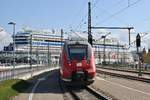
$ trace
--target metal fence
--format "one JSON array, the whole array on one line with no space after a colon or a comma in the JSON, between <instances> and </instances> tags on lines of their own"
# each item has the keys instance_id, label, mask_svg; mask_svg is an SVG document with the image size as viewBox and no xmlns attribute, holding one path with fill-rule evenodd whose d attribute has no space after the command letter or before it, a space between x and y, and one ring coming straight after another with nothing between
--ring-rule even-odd
<instances>
[{"instance_id":1,"label":"metal fence","mask_svg":"<svg viewBox=\"0 0 150 100\"><path fill-rule=\"evenodd\" d=\"M6 80L9 79L15 79L28 74L29 75L32 77L32 75L35 75L33 74L39 71L46 70L44 69L49 69L53 67L56 67L56 65L47 66L43 65L37 66L38 65L34 65L31 67L27 67L17 68L14 70L13 68L9 69L1 70L0 73L0 81Z\"/></svg>"}]
</instances>

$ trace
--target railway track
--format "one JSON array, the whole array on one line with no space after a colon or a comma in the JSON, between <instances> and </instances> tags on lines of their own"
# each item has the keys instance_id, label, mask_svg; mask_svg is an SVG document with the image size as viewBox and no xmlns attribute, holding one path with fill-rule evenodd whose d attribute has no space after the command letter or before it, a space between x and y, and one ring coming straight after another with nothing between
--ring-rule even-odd
<instances>
[{"instance_id":1,"label":"railway track","mask_svg":"<svg viewBox=\"0 0 150 100\"><path fill-rule=\"evenodd\" d=\"M116 73L112 71L110 69L106 71L103 70L98 68L97 71L98 73L100 73L100 74L107 74L107 75L116 76L116 77L122 77L122 78L132 79L132 80L138 80L139 81L150 83L150 78L144 77L143 76L128 75L128 74L123 74L118 72L118 73ZM127 73L136 73L136 72L132 72L132 71L115 70L115 71L122 71L122 72L127 72ZM148 73L145 73L149 75ZM114 70L114 69L113 69Z\"/></svg>"},{"instance_id":2,"label":"railway track","mask_svg":"<svg viewBox=\"0 0 150 100\"><path fill-rule=\"evenodd\" d=\"M70 93L75 100L108 100L108 99L94 89L90 87L67 87L68 92Z\"/></svg>"},{"instance_id":3,"label":"railway track","mask_svg":"<svg viewBox=\"0 0 150 100\"><path fill-rule=\"evenodd\" d=\"M120 69L112 68L104 67L106 68L101 68L104 69L113 70L118 71L129 72L134 73L138 73L140 72L136 70L132 70ZM149 75L150 75L150 72L142 72L142 74Z\"/></svg>"},{"instance_id":4,"label":"railway track","mask_svg":"<svg viewBox=\"0 0 150 100\"><path fill-rule=\"evenodd\" d=\"M89 86L66 86L59 78L59 81L60 87L63 92L63 96L65 100L108 100L108 98L102 94L91 87Z\"/></svg>"}]
</instances>

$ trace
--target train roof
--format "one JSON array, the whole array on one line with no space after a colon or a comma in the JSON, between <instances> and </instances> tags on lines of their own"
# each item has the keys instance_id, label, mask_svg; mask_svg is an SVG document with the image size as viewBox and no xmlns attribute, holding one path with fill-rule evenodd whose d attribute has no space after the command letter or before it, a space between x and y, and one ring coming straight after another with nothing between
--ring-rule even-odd
<instances>
[{"instance_id":1,"label":"train roof","mask_svg":"<svg viewBox=\"0 0 150 100\"><path fill-rule=\"evenodd\" d=\"M79 41L75 40L77 41L65 41L66 46L67 45L72 44L84 44L88 45L90 44L86 41Z\"/></svg>"}]
</instances>

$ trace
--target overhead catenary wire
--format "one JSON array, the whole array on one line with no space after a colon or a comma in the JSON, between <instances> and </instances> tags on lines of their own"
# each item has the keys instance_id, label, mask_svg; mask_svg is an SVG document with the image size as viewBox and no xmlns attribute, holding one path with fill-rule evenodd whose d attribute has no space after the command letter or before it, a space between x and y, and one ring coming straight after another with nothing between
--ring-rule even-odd
<instances>
[{"instance_id":1,"label":"overhead catenary wire","mask_svg":"<svg viewBox=\"0 0 150 100\"><path fill-rule=\"evenodd\" d=\"M111 15L109 16L112 17L113 17L125 10L130 7L136 4L140 1L142 0L138 0L132 3L128 3L128 6L122 9ZM84 18L80 21L82 22L80 23L78 27L77 25L77 29L79 26L80 28L84 25L88 23L85 21L84 22ZM92 4L95 5L91 8L93 9L96 5L97 3ZM117 3L122 3L120 1ZM95 2L97 2L96 0ZM86 16L87 16L87 15L86 14Z\"/></svg>"},{"instance_id":2,"label":"overhead catenary wire","mask_svg":"<svg viewBox=\"0 0 150 100\"><path fill-rule=\"evenodd\" d=\"M87 25L87 21L83 20L87 17L87 13L82 19L80 23L75 29L76 29L80 28L80 30L83 25ZM100 1L101 0L95 0L95 3L94 1L93 5L91 9L94 9L96 6ZM122 3L122 0L120 0L113 6L115 7ZM127 26L127 23L122 21L117 18L116 17L117 20L126 24ZM133 3L129 5L127 6L129 6L133 4ZM97 22L96 26L98 24ZM135 1L134 3L136 3ZM129 3L128 2L128 4L129 4ZM109 13L109 15L110 15L110 14ZM112 17L113 17L113 16L112 15ZM97 18L98 18L98 17L97 16Z\"/></svg>"},{"instance_id":3,"label":"overhead catenary wire","mask_svg":"<svg viewBox=\"0 0 150 100\"><path fill-rule=\"evenodd\" d=\"M87 24L87 22L85 22L83 23L84 19L81 20L81 22L78 27L81 27L82 25ZM99 1L95 1L95 3L93 4L92 9L96 6L97 3L98 3ZM117 2L117 4L121 3L121 1ZM83 23L83 24L82 23Z\"/></svg>"},{"instance_id":4,"label":"overhead catenary wire","mask_svg":"<svg viewBox=\"0 0 150 100\"><path fill-rule=\"evenodd\" d=\"M148 17L147 17L135 23L134 24L133 22L134 26L139 26L144 23L148 22L149 23L148 21L150 20L150 16Z\"/></svg>"},{"instance_id":5,"label":"overhead catenary wire","mask_svg":"<svg viewBox=\"0 0 150 100\"><path fill-rule=\"evenodd\" d=\"M87 21L86 21L88 14L86 13L82 18L80 22L75 29L76 29L80 28L80 30L82 26L87 24ZM95 0L93 3L93 5L91 9L94 9L96 6L101 0Z\"/></svg>"},{"instance_id":6,"label":"overhead catenary wire","mask_svg":"<svg viewBox=\"0 0 150 100\"><path fill-rule=\"evenodd\" d=\"M122 3L124 2L121 0L118 1L118 2L113 5L113 7L111 7L111 9L118 6ZM109 14L110 15L110 13L108 13L108 11L101 8L98 9L100 9L104 12ZM97 14L96 19L99 17ZM108 9L109 9L109 8L108 7ZM101 14L102 16L102 13Z\"/></svg>"},{"instance_id":7,"label":"overhead catenary wire","mask_svg":"<svg viewBox=\"0 0 150 100\"><path fill-rule=\"evenodd\" d=\"M72 21L73 24L75 22L75 18L77 15L78 17L81 11L81 9L86 6L86 2L88 1L84 0L83 1L81 4L82 8L79 9L78 10L74 15L75 16L73 20ZM71 26L72 26L72 25L71 24Z\"/></svg>"},{"instance_id":8,"label":"overhead catenary wire","mask_svg":"<svg viewBox=\"0 0 150 100\"><path fill-rule=\"evenodd\" d=\"M104 23L105 22L109 20L107 19L110 19L115 16L121 13L122 13L127 9L136 4L140 2L142 0L138 0L132 3L129 3L131 4L123 8L111 15L107 17L107 18L100 22L100 23Z\"/></svg>"},{"instance_id":9,"label":"overhead catenary wire","mask_svg":"<svg viewBox=\"0 0 150 100\"><path fill-rule=\"evenodd\" d=\"M126 25L127 26L128 25L127 22L126 22L123 20L122 20L115 16L112 17L119 22L120 22ZM109 15L111 14L107 11L103 9L100 9L106 12L104 13L107 13ZM94 24L96 25L95 26L99 24L99 22L98 22ZM98 19L98 18L99 17L95 18Z\"/></svg>"},{"instance_id":10,"label":"overhead catenary wire","mask_svg":"<svg viewBox=\"0 0 150 100\"><path fill-rule=\"evenodd\" d=\"M85 25L87 24L87 21L84 22L84 19L87 15L81 20L81 22L78 27L82 27L80 26ZM94 4L93 2L93 5L91 9L94 9L96 6L96 4L97 6L100 0L97 0L97 2L96 0ZM115 5L114 3L114 7L118 6L119 4L123 3L122 0L119 0ZM119 18L113 17L116 19L121 22L125 23L127 26L127 23L123 21L118 19ZM103 10L105 12L109 14L109 15L111 14L107 12L109 11ZM98 16L96 16L96 19L98 19ZM98 24L97 22L96 25ZM112 8L111 7L111 9L112 9Z\"/></svg>"},{"instance_id":11,"label":"overhead catenary wire","mask_svg":"<svg viewBox=\"0 0 150 100\"><path fill-rule=\"evenodd\" d=\"M115 17L116 15L122 13L123 11L136 4L140 1L142 0L138 0L132 3L128 3L128 6L116 12L108 17L107 19ZM105 19L103 22L100 23L102 23L108 20ZM129 2L129 1L128 0L128 2Z\"/></svg>"},{"instance_id":12,"label":"overhead catenary wire","mask_svg":"<svg viewBox=\"0 0 150 100\"><path fill-rule=\"evenodd\" d=\"M123 23L123 24L127 25L127 22L123 21L125 20L122 20L115 16L112 17L119 22ZM113 5L114 6L110 8L112 9L118 6L124 2L121 0L118 1L118 2ZM110 12L109 12L106 10L102 8L98 8L102 10L102 12L105 12L106 14L111 15ZM95 26L98 25L99 22L97 22L96 21ZM98 14L95 19L98 19L99 18ZM100 14L103 15L102 13Z\"/></svg>"},{"instance_id":13,"label":"overhead catenary wire","mask_svg":"<svg viewBox=\"0 0 150 100\"><path fill-rule=\"evenodd\" d=\"M81 39L85 40L87 39L83 37L79 35L80 34L72 30L69 30L72 32Z\"/></svg>"}]
</instances>

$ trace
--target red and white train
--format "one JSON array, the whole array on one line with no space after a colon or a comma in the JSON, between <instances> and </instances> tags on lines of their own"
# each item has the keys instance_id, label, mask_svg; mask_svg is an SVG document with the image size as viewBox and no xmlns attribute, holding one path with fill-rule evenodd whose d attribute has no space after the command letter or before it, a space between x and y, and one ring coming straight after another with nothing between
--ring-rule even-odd
<instances>
[{"instance_id":1,"label":"red and white train","mask_svg":"<svg viewBox=\"0 0 150 100\"><path fill-rule=\"evenodd\" d=\"M92 46L86 41L67 41L66 43L65 41L63 48L62 47L62 52L60 58L60 76L62 80L69 83L70 82L80 82L84 84L84 85L88 85L94 82L94 80L96 73L96 69L94 59L94 55L92 50Z\"/></svg>"}]
</instances>

